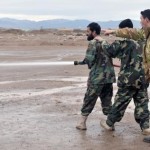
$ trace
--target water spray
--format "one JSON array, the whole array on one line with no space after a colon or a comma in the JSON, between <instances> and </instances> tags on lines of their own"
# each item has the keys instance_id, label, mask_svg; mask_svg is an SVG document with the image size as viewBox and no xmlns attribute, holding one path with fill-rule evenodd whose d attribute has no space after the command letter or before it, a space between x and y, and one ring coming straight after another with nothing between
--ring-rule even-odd
<instances>
[{"instance_id":1,"label":"water spray","mask_svg":"<svg viewBox=\"0 0 150 150\"><path fill-rule=\"evenodd\" d=\"M74 65L74 61L60 61L58 62L17 62L13 63L15 62L11 63L0 63L0 67L6 67L9 66L7 67L11 66L9 67L14 66L48 66L63 65Z\"/></svg>"}]
</instances>

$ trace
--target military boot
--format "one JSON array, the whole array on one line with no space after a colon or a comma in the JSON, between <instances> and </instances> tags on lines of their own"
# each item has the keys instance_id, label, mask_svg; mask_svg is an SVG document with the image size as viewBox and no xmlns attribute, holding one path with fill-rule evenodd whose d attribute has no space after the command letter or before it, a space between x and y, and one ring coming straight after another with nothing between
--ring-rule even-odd
<instances>
[{"instance_id":1,"label":"military boot","mask_svg":"<svg viewBox=\"0 0 150 150\"><path fill-rule=\"evenodd\" d=\"M86 121L88 116L81 116L81 117L80 121L76 127L77 129L82 130L86 130L87 129L86 126Z\"/></svg>"},{"instance_id":2,"label":"military boot","mask_svg":"<svg viewBox=\"0 0 150 150\"><path fill-rule=\"evenodd\" d=\"M111 131L115 130L114 126L111 127L107 125L106 120L101 120L100 123L101 127L102 127L107 130L110 131Z\"/></svg>"},{"instance_id":3,"label":"military boot","mask_svg":"<svg viewBox=\"0 0 150 150\"><path fill-rule=\"evenodd\" d=\"M143 135L150 135L150 128L146 128L148 129L143 129L142 132Z\"/></svg>"}]
</instances>

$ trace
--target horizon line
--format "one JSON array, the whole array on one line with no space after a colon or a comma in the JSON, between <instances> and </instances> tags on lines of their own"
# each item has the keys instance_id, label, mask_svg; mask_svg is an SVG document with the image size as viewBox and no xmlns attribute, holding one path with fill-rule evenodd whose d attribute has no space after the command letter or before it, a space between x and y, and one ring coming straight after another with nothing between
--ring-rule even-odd
<instances>
[{"instance_id":1,"label":"horizon line","mask_svg":"<svg viewBox=\"0 0 150 150\"><path fill-rule=\"evenodd\" d=\"M28 21L39 22L43 21L56 20L67 20L72 21L83 20L93 22L103 22L116 21L120 21L124 19L116 20L107 20L103 21L99 20L94 21L89 19L72 19L60 18L46 19L34 20L36 19L25 19L21 18L9 17L0 17L0 19L9 19L21 21L25 20ZM137 21L141 21L139 20L132 19L130 20Z\"/></svg>"}]
</instances>

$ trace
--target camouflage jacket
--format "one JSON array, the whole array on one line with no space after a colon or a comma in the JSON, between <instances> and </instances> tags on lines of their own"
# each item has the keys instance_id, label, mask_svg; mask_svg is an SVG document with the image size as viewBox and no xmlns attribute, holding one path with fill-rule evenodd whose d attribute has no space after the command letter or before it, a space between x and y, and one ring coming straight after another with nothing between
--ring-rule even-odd
<instances>
[{"instance_id":1,"label":"camouflage jacket","mask_svg":"<svg viewBox=\"0 0 150 150\"><path fill-rule=\"evenodd\" d=\"M118 77L118 83L117 83L119 87L128 86L133 86L137 88L139 88L144 85L145 85L145 79L143 63L142 51L142 47L135 41L127 39L122 39L124 40L117 40L111 44L109 44L105 41L102 42L102 47L106 52L109 56L114 58L116 57L120 59L121 60L121 64L120 71Z\"/></svg>"},{"instance_id":2,"label":"camouflage jacket","mask_svg":"<svg viewBox=\"0 0 150 150\"><path fill-rule=\"evenodd\" d=\"M124 29L120 29L116 30L116 36L126 38L132 39L138 41L140 45L142 42L143 48L143 58L144 68L147 82L148 81L150 81L150 28L144 29L146 30L140 29L142 30L132 29L126 28Z\"/></svg>"},{"instance_id":3,"label":"camouflage jacket","mask_svg":"<svg viewBox=\"0 0 150 150\"><path fill-rule=\"evenodd\" d=\"M112 59L107 55L104 52L101 47L101 42L97 40L93 39L95 40L90 41L87 49L85 59L82 61L78 63L81 64L87 64L89 69L90 69L89 75L88 82L92 84L104 84L116 82L114 68L112 63Z\"/></svg>"}]
</instances>

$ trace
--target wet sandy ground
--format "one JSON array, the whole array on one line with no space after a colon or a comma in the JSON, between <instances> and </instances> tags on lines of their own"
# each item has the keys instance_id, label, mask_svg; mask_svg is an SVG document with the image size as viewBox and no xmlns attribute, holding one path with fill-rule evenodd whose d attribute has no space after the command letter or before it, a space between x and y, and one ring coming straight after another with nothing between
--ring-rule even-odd
<instances>
[{"instance_id":1,"label":"wet sandy ground","mask_svg":"<svg viewBox=\"0 0 150 150\"><path fill-rule=\"evenodd\" d=\"M100 120L105 118L101 111L99 99L94 110L87 121L87 131L80 131L75 128L77 122L80 115L80 110L85 91L86 91L86 83L88 72L87 66L79 66L65 65L63 66L28 66L0 67L1 72L0 75L0 150L79 150L142 150L146 150L150 149L150 144L142 142L143 137L139 126L134 120L133 110L134 110L133 101L129 106L124 117L120 123L116 123L116 131L112 132L108 132L101 128L99 124ZM29 62L65 61L82 60L84 57L85 47L46 47L9 47L1 48L0 63L23 62ZM114 84L114 96L117 89L116 84Z\"/></svg>"}]
</instances>

